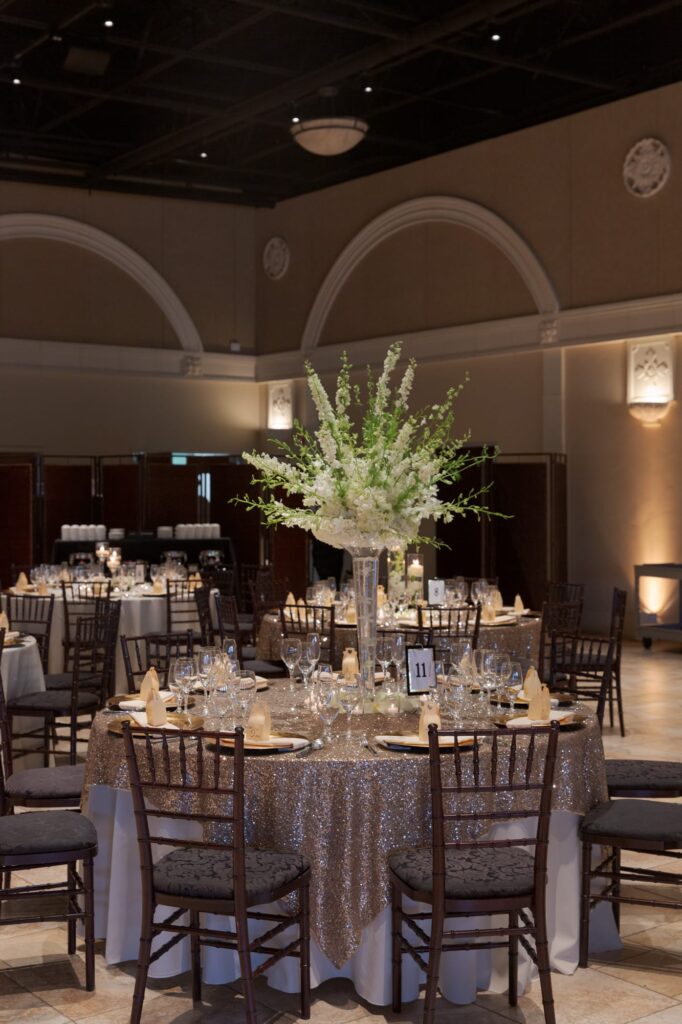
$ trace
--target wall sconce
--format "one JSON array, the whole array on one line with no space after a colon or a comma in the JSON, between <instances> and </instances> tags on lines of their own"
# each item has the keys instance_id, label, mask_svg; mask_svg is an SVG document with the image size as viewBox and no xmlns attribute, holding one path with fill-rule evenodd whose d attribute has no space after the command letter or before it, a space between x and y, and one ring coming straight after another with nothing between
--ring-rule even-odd
<instances>
[{"instance_id":1,"label":"wall sconce","mask_svg":"<svg viewBox=\"0 0 682 1024\"><path fill-rule=\"evenodd\" d=\"M268 430L291 430L293 426L293 382L280 382L268 385L268 405L267 426Z\"/></svg>"},{"instance_id":2,"label":"wall sconce","mask_svg":"<svg viewBox=\"0 0 682 1024\"><path fill-rule=\"evenodd\" d=\"M672 338L665 340L640 340L630 343L628 350L628 370L627 403L630 414L645 426L657 427L667 414L674 399L674 356Z\"/></svg>"}]
</instances>

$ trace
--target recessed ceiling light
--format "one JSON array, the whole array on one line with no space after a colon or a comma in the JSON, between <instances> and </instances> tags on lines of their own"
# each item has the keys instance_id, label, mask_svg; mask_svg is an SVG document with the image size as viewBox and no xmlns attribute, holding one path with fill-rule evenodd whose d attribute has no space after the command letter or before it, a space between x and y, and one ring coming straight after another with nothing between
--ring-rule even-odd
<instances>
[{"instance_id":1,"label":"recessed ceiling light","mask_svg":"<svg viewBox=\"0 0 682 1024\"><path fill-rule=\"evenodd\" d=\"M372 93L373 89L372 85L367 84L369 85L365 85L364 90L365 93Z\"/></svg>"},{"instance_id":2,"label":"recessed ceiling light","mask_svg":"<svg viewBox=\"0 0 682 1024\"><path fill-rule=\"evenodd\" d=\"M501 36L498 32L494 32L491 36L491 40L495 42L497 42L501 40Z\"/></svg>"},{"instance_id":3,"label":"recessed ceiling light","mask_svg":"<svg viewBox=\"0 0 682 1024\"><path fill-rule=\"evenodd\" d=\"M208 157L208 153L205 151L201 151L200 154L199 153L201 159L205 159Z\"/></svg>"},{"instance_id":4,"label":"recessed ceiling light","mask_svg":"<svg viewBox=\"0 0 682 1024\"><path fill-rule=\"evenodd\" d=\"M111 19L108 19L104 20L104 27L109 28L115 27L114 26L114 21Z\"/></svg>"},{"instance_id":5,"label":"recessed ceiling light","mask_svg":"<svg viewBox=\"0 0 682 1024\"><path fill-rule=\"evenodd\" d=\"M51 38L53 42L60 42L64 39L63 38L60 34L52 34Z\"/></svg>"},{"instance_id":6,"label":"recessed ceiling light","mask_svg":"<svg viewBox=\"0 0 682 1024\"><path fill-rule=\"evenodd\" d=\"M292 120L292 123L296 124L300 122L300 118L298 116L294 115L291 120Z\"/></svg>"},{"instance_id":7,"label":"recessed ceiling light","mask_svg":"<svg viewBox=\"0 0 682 1024\"><path fill-rule=\"evenodd\" d=\"M12 81L12 83L16 86L20 85L22 80L18 77L14 77Z\"/></svg>"}]
</instances>

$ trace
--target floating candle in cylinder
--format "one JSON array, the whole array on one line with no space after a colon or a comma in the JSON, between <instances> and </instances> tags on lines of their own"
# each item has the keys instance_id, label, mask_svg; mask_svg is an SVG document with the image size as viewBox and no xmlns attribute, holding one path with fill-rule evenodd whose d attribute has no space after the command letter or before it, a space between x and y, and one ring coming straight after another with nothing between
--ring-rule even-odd
<instances>
[{"instance_id":1,"label":"floating candle in cylinder","mask_svg":"<svg viewBox=\"0 0 682 1024\"><path fill-rule=\"evenodd\" d=\"M408 558L406 588L409 601L415 601L423 598L424 570L422 556L418 555L410 555Z\"/></svg>"}]
</instances>

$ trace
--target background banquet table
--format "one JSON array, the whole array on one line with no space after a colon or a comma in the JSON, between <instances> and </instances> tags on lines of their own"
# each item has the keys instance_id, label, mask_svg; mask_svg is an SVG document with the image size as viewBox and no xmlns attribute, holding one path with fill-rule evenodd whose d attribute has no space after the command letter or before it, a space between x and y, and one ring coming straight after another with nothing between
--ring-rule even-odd
<instances>
[{"instance_id":1,"label":"background banquet table","mask_svg":"<svg viewBox=\"0 0 682 1024\"><path fill-rule=\"evenodd\" d=\"M358 993L372 1004L383 1005L390 1001L390 921L387 855L400 847L429 844L430 801L427 758L422 754L373 754L361 744L361 735L415 729L415 715L386 716L353 716L353 740L344 739L345 715L336 720L333 743L304 758L288 754L247 758L246 780L247 842L255 846L303 852L311 861L312 984L337 976L351 977ZM110 963L136 959L139 934L140 892L137 845L121 737L108 733L109 716L99 714L92 733L86 769L86 809L99 831L99 855L95 864L96 936L105 939L105 956ZM603 751L597 722L591 716L583 729L560 735L549 858L548 917L552 966L569 973L577 966L579 867L578 821L581 815L606 797ZM506 963L494 954L464 952L443 957L442 986L446 998L463 1003L474 1000L477 988L506 988ZM292 703L285 684L275 684L268 696L275 720L285 729L311 736L320 732L316 717L305 711L293 720L285 709ZM240 975L235 957L224 951L205 949L205 980L216 983L232 980ZM188 968L188 951L177 946L151 967L153 976L171 976ZM298 976L295 966L283 960L268 973L269 984L288 991L297 990ZM619 945L610 917L602 915L592 927L593 942L605 949ZM404 961L404 999L415 998L421 978L416 966ZM521 983L530 975L528 962L521 969Z\"/></svg>"},{"instance_id":2,"label":"background banquet table","mask_svg":"<svg viewBox=\"0 0 682 1024\"><path fill-rule=\"evenodd\" d=\"M524 662L537 661L541 620L534 617L523 617L516 623L492 626L480 624L479 647L484 648L493 642L498 650L508 653L513 660L520 660ZM256 656L260 659L271 661L280 659L281 622L278 614L268 614L263 617L258 634ZM343 648L350 645L357 648L357 627L352 625L335 625L335 663L340 666ZM415 629L415 622L404 622L404 629ZM401 623L394 628L401 629Z\"/></svg>"}]
</instances>

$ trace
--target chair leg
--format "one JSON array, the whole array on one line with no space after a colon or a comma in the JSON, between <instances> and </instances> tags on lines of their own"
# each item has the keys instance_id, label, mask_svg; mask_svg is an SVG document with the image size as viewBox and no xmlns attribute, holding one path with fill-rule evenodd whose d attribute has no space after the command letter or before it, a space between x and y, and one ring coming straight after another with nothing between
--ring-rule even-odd
<instances>
[{"instance_id":1,"label":"chair leg","mask_svg":"<svg viewBox=\"0 0 682 1024\"><path fill-rule=\"evenodd\" d=\"M76 953L76 931L77 919L74 917L69 917L67 924L68 946L68 952L71 956ZM77 881L75 873L75 865L70 863L67 867L67 883L69 889L73 894L77 886ZM71 894L67 899L68 912L73 913L77 906L77 897Z\"/></svg>"},{"instance_id":2,"label":"chair leg","mask_svg":"<svg viewBox=\"0 0 682 1024\"><path fill-rule=\"evenodd\" d=\"M235 921L237 936L237 944L246 1010L246 1024L257 1024L257 1013L254 993L248 930L248 917L244 906L235 908Z\"/></svg>"},{"instance_id":3,"label":"chair leg","mask_svg":"<svg viewBox=\"0 0 682 1024\"><path fill-rule=\"evenodd\" d=\"M591 901L591 868L592 846L590 842L582 842L582 869L581 892L580 932L579 943L579 966L584 968L588 966L590 905Z\"/></svg>"},{"instance_id":4,"label":"chair leg","mask_svg":"<svg viewBox=\"0 0 682 1024\"><path fill-rule=\"evenodd\" d=\"M426 983L423 1024L433 1024L435 1016L443 931L444 922L443 911L434 905L431 920L431 932L428 967Z\"/></svg>"},{"instance_id":5,"label":"chair leg","mask_svg":"<svg viewBox=\"0 0 682 1024\"><path fill-rule=\"evenodd\" d=\"M621 685L620 670L618 666L614 673L614 678L617 706L621 737L625 737L624 716L622 692Z\"/></svg>"},{"instance_id":6,"label":"chair leg","mask_svg":"<svg viewBox=\"0 0 682 1024\"><path fill-rule=\"evenodd\" d=\"M508 967L508 1000L510 1006L516 1006L518 1001L518 949L519 943L518 936L510 935L509 940ZM518 914L515 912L509 914L509 928L514 929L518 927Z\"/></svg>"},{"instance_id":7,"label":"chair leg","mask_svg":"<svg viewBox=\"0 0 682 1024\"><path fill-rule=\"evenodd\" d=\"M94 947L95 943L94 928L94 896L93 863L92 857L87 857L83 863L84 910L85 952L86 976L86 991L95 991L95 952Z\"/></svg>"},{"instance_id":8,"label":"chair leg","mask_svg":"<svg viewBox=\"0 0 682 1024\"><path fill-rule=\"evenodd\" d=\"M551 980L544 900L543 905L534 908L535 924L535 931L538 966L544 1014L545 1024L556 1024Z\"/></svg>"},{"instance_id":9,"label":"chair leg","mask_svg":"<svg viewBox=\"0 0 682 1024\"><path fill-rule=\"evenodd\" d=\"M153 929L153 921L154 909L149 913L146 908L143 912L135 983L130 1020L130 1024L140 1024L150 961Z\"/></svg>"},{"instance_id":10,"label":"chair leg","mask_svg":"<svg viewBox=\"0 0 682 1024\"><path fill-rule=\"evenodd\" d=\"M618 848L613 848L612 851L613 860L612 864L613 880L613 896L620 896L621 888L621 878L620 874L621 868L621 850ZM620 934L620 915L621 905L617 902L612 903L614 919L618 931Z\"/></svg>"},{"instance_id":11,"label":"chair leg","mask_svg":"<svg viewBox=\"0 0 682 1024\"><path fill-rule=\"evenodd\" d=\"M309 915L309 882L305 881L301 886L299 896L299 902L301 919L300 924L300 976L301 998L301 1018L306 1020L310 1019L310 938Z\"/></svg>"},{"instance_id":12,"label":"chair leg","mask_svg":"<svg viewBox=\"0 0 682 1024\"><path fill-rule=\"evenodd\" d=\"M192 996L193 1003L200 1003L202 996L201 951L200 938L198 932L200 925L199 912L192 910L189 912L191 931L191 941Z\"/></svg>"},{"instance_id":13,"label":"chair leg","mask_svg":"<svg viewBox=\"0 0 682 1024\"><path fill-rule=\"evenodd\" d=\"M53 721L46 717L44 720L43 739L43 767L49 767L49 751L50 747L49 742L49 738L51 725L54 725Z\"/></svg>"},{"instance_id":14,"label":"chair leg","mask_svg":"<svg viewBox=\"0 0 682 1024\"><path fill-rule=\"evenodd\" d=\"M614 724L614 682L612 676L608 689L608 697L609 719L609 724L612 728Z\"/></svg>"},{"instance_id":15,"label":"chair leg","mask_svg":"<svg viewBox=\"0 0 682 1024\"><path fill-rule=\"evenodd\" d=\"M400 913L402 904L401 892L392 884L392 1008L395 1013L400 1013L402 1004L402 946L401 939L402 929Z\"/></svg>"}]
</instances>

